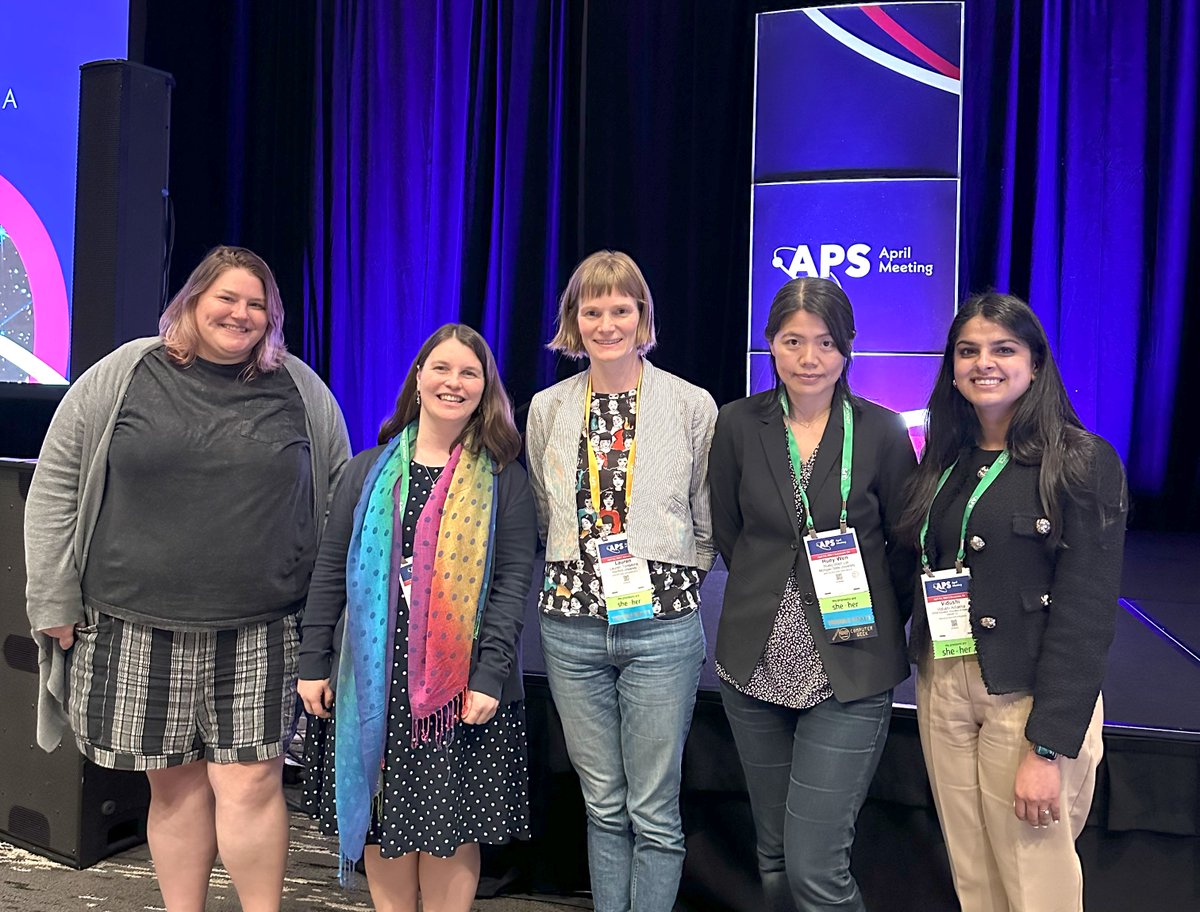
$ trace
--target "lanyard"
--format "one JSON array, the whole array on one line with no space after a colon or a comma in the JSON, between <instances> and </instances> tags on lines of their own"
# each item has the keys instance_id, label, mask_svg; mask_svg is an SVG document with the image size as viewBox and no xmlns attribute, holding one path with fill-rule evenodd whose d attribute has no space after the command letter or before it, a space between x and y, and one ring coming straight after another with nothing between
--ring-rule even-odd
<instances>
[{"instance_id":1,"label":"lanyard","mask_svg":"<svg viewBox=\"0 0 1200 912\"><path fill-rule=\"evenodd\" d=\"M1010 460L1008 449L1004 449L977 484L965 507L961 526L959 546L956 557L956 570L961 573L965 556L965 538L970 517L978 501L999 475ZM922 565L926 573L932 574L925 545L932 507L932 500L921 528L919 537ZM957 460L941 474L933 499L935 501L956 464Z\"/></svg>"},{"instance_id":2,"label":"lanyard","mask_svg":"<svg viewBox=\"0 0 1200 912\"><path fill-rule=\"evenodd\" d=\"M847 528L847 505L851 484L853 441L853 414L849 402L844 398L842 402L843 414L843 437L840 478L841 505L840 522L840 531L845 532ZM787 424L788 403L785 392L780 393L780 403L784 413L789 453L802 503L804 508L807 533L814 537L816 533L813 517L802 481L803 462L800 457L798 445L791 429Z\"/></svg>"},{"instance_id":3,"label":"lanyard","mask_svg":"<svg viewBox=\"0 0 1200 912\"><path fill-rule=\"evenodd\" d=\"M589 370L585 392L584 413L584 426L585 448L587 452L589 485L592 505L597 514L601 508L598 461L590 437L590 415L592 388ZM625 501L627 509L631 502L633 482L633 472L638 434L636 429L629 449L625 480ZM640 409L642 402L641 392L644 369L640 373L635 395L636 407Z\"/></svg>"}]
</instances>

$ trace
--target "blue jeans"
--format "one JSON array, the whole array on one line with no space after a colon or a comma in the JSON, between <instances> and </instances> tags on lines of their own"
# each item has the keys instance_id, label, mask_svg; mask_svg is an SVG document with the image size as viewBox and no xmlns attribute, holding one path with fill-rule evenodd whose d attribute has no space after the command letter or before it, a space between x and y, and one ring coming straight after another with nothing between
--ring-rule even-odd
<instances>
[{"instance_id":1,"label":"blue jeans","mask_svg":"<svg viewBox=\"0 0 1200 912\"><path fill-rule=\"evenodd\" d=\"M831 697L807 710L790 709L751 698L721 681L722 698L744 770L756 829L758 862L768 909L772 912L866 909L849 867L856 820L883 751L891 713L891 691L843 705Z\"/></svg>"},{"instance_id":2,"label":"blue jeans","mask_svg":"<svg viewBox=\"0 0 1200 912\"><path fill-rule=\"evenodd\" d=\"M676 897L685 853L679 805L682 752L692 717L701 666L705 657L705 639L698 612L686 616L669 620L646 619L610 627L604 619L541 615L541 633L547 674L571 759L580 780L588 818L588 853L595 912L670 912Z\"/></svg>"}]
</instances>

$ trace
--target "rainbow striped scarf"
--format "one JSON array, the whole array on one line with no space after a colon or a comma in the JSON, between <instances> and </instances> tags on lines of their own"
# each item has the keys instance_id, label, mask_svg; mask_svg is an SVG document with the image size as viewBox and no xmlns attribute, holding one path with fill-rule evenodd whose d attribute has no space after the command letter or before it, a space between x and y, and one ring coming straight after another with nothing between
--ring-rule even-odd
<instances>
[{"instance_id":1,"label":"rainbow striped scarf","mask_svg":"<svg viewBox=\"0 0 1200 912\"><path fill-rule=\"evenodd\" d=\"M397 602L400 596L399 569L403 561L402 520L408 497L410 463L416 435L415 422L390 442L368 473L355 513L353 532L347 555L347 612L339 670L335 756L335 798L343 877L362 854L374 800L380 796ZM411 708L413 745L430 740L440 742L451 736L466 691L472 651L486 601L492 565L496 507L494 464L485 451L474 455L459 445L451 454L420 515L414 531L413 572L409 616L408 685Z\"/></svg>"}]
</instances>

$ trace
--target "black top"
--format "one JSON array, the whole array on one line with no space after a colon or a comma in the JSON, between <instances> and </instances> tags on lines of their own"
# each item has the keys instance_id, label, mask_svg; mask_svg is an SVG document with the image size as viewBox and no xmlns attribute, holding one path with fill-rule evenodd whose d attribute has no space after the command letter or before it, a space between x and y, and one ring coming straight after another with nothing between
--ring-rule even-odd
<instances>
[{"instance_id":1,"label":"black top","mask_svg":"<svg viewBox=\"0 0 1200 912\"><path fill-rule=\"evenodd\" d=\"M801 540L802 528L796 510L778 393L772 390L723 406L718 417L709 463L714 538L729 570L715 655L723 668L741 684L749 679L773 628L789 576L794 573L809 630L822 631L819 604ZM910 613L917 570L916 549L898 538L894 529L904 509L904 488L917 463L907 430L898 415L866 400L851 398L855 424L851 490L848 507L849 524L856 528L876 619L877 637L833 644L818 635L816 645L836 698L843 703L882 693L909 675L903 628ZM835 396L807 491L817 531L837 528L841 512L840 477L843 425L841 398Z\"/></svg>"},{"instance_id":2,"label":"black top","mask_svg":"<svg viewBox=\"0 0 1200 912\"><path fill-rule=\"evenodd\" d=\"M970 616L982 677L989 693L1030 692L1034 703L1025 730L1028 739L1071 757L1077 756L1101 687L1114 630L1123 552L1126 511L1124 472L1118 455L1106 441L1092 436L1090 465L1082 489L1061 497L1060 535L1055 545L1051 521L1041 506L1038 484L1041 465L1010 461L977 503L968 524L966 554L971 573ZM976 483L982 452L965 450L934 506L927 549L933 568L953 567L962 519L962 506ZM930 646L922 599L918 599L912 625L911 645L914 658L920 658Z\"/></svg>"},{"instance_id":3,"label":"black top","mask_svg":"<svg viewBox=\"0 0 1200 912\"><path fill-rule=\"evenodd\" d=\"M529 592L537 535L536 514L526 472L517 462L507 465L496 478L497 515L490 586L473 649L468 688L497 698L504 704L524 697L517 643L523 626L525 602ZM303 617L298 677L305 680L335 680L336 657L341 644L335 636L346 605L346 560L354 524L354 514L367 474L385 447L380 446L356 455L346 466L333 499L322 539Z\"/></svg>"},{"instance_id":4,"label":"black top","mask_svg":"<svg viewBox=\"0 0 1200 912\"><path fill-rule=\"evenodd\" d=\"M245 365L220 365L198 359L186 369L173 364L163 349L150 353L136 366L116 421L109 450L105 490L82 584L86 603L104 613L166 629L219 629L272 620L300 609L316 555L310 447L302 398L288 372L281 369L245 382L241 377Z\"/></svg>"},{"instance_id":5,"label":"black top","mask_svg":"<svg viewBox=\"0 0 1200 912\"><path fill-rule=\"evenodd\" d=\"M763 701L795 709L808 709L829 698L833 692L805 614L802 590L794 573L789 576L771 633L764 647L763 652L748 681L739 683L717 661L715 670L721 679L747 695ZM794 488L794 507L800 522L804 523L804 507L800 493L801 489L807 492L820 448L819 443L801 467L801 477L797 478L789 456L789 468ZM788 450L786 430L781 420L780 427L780 446Z\"/></svg>"}]
</instances>

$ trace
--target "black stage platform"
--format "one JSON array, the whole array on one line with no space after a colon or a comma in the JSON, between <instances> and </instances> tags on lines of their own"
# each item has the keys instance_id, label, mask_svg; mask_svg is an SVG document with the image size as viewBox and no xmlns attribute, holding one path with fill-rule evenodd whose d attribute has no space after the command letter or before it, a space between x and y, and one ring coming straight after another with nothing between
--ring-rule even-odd
<instances>
[{"instance_id":1,"label":"black stage platform","mask_svg":"<svg viewBox=\"0 0 1200 912\"><path fill-rule=\"evenodd\" d=\"M1200 909L1200 536L1129 533L1120 610L1105 686L1105 754L1089 824L1078 842L1085 869L1085 906L1091 912ZM722 708L711 657L726 575L720 564L704 581L702 607L710 654L684 759L683 810L689 850L678 908L689 910L760 910L754 858L753 830L742 775ZM912 678L895 690L896 705L887 748L860 819L854 853L854 869L869 908L878 912L952 912L957 909L943 843L926 781L915 718ZM487 871L503 878L518 877L525 889L567 893L587 890L583 807L545 681L536 616L530 607L523 642L527 686L535 841L488 854Z\"/></svg>"}]
</instances>

